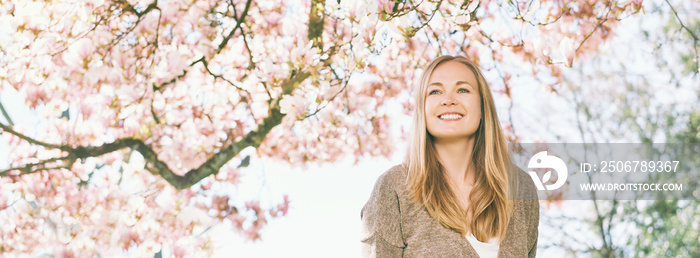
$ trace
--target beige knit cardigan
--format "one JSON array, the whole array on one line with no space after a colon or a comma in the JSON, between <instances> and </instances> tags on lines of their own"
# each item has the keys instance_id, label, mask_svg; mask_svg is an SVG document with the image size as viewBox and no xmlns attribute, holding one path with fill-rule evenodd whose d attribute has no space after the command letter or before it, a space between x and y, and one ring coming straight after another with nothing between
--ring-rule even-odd
<instances>
[{"instance_id":1,"label":"beige knit cardigan","mask_svg":"<svg viewBox=\"0 0 700 258\"><path fill-rule=\"evenodd\" d=\"M361 236L363 257L479 257L476 252L465 237L459 233L443 226L431 217L425 209L412 202L406 187L407 170L404 165L397 165L388 170L377 179L370 198L361 211L361 218L363 226L363 231ZM505 239L500 243L498 257L535 257L538 233L539 215L539 204L537 200L536 189L530 176L520 170L519 175L518 194L519 200L515 201L514 212L506 232Z\"/></svg>"}]
</instances>

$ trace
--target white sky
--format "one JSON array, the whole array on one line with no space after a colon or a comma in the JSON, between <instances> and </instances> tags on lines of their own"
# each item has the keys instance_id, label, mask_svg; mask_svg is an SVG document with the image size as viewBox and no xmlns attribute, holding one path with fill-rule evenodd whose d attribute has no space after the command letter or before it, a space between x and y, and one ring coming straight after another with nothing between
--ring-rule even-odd
<instances>
[{"instance_id":1,"label":"white sky","mask_svg":"<svg viewBox=\"0 0 700 258\"><path fill-rule=\"evenodd\" d=\"M350 159L334 164L328 164L306 170L290 168L284 164L274 163L265 164L268 187L279 195L286 193L290 195L291 207L287 216L279 219L273 219L263 232L263 242L245 243L239 236L228 233L220 243L225 244L218 254L239 254L243 257L358 257L360 253L360 211L369 197L377 177L392 166L401 162L400 154L391 159L374 159L363 161L356 165Z\"/></svg>"}]
</instances>

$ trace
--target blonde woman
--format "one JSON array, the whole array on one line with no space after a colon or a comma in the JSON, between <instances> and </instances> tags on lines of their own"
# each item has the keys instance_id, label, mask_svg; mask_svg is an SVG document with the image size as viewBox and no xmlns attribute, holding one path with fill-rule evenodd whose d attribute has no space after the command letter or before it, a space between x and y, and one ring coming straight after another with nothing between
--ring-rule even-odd
<instances>
[{"instance_id":1,"label":"blonde woman","mask_svg":"<svg viewBox=\"0 0 700 258\"><path fill-rule=\"evenodd\" d=\"M361 211L363 226L362 244L364 257L535 257L539 219L539 206L534 185L529 176L510 163L506 140L500 127L492 95L481 71L470 59L460 56L441 56L429 63L425 69L415 91L416 108L413 117L413 126L405 162L390 169L378 178L370 198Z\"/></svg>"}]
</instances>

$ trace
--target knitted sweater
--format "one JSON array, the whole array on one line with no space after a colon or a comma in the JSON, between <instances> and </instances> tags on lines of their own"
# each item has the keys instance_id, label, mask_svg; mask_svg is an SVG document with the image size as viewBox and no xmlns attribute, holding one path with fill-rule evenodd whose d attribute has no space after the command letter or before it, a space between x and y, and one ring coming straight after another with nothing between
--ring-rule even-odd
<instances>
[{"instance_id":1,"label":"knitted sweater","mask_svg":"<svg viewBox=\"0 0 700 258\"><path fill-rule=\"evenodd\" d=\"M407 170L404 165L397 165L388 170L377 179L370 198L361 211L361 218L363 226L362 241L363 257L479 257L464 235L443 226L431 217L425 209L412 202L406 187ZM498 257L535 257L538 233L539 215L539 205L536 194L536 189L532 180L525 172L520 171L518 190L519 200L515 201L514 210L504 238L499 247Z\"/></svg>"}]
</instances>

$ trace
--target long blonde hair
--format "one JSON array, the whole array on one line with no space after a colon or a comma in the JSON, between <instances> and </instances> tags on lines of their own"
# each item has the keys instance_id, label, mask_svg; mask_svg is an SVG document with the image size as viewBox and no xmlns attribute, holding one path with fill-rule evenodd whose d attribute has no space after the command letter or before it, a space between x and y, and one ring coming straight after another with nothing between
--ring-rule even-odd
<instances>
[{"instance_id":1,"label":"long blonde hair","mask_svg":"<svg viewBox=\"0 0 700 258\"><path fill-rule=\"evenodd\" d=\"M479 241L486 242L493 237L504 239L513 208L512 202L517 183L517 178L510 166L506 139L501 129L492 95L483 75L478 67L468 57L444 55L434 59L426 66L414 92L416 106L413 117L413 126L409 140L406 162L408 169L407 185L414 201L426 208L429 214L443 225L464 235L470 231ZM455 193L451 190L443 167L439 161L432 137L427 130L425 111L426 92L430 76L437 66L448 61L457 61L463 63L474 73L478 83L478 90L481 97L482 121L475 133L475 142L471 158L475 168L474 185L469 196L470 206L464 211Z\"/></svg>"}]
</instances>

